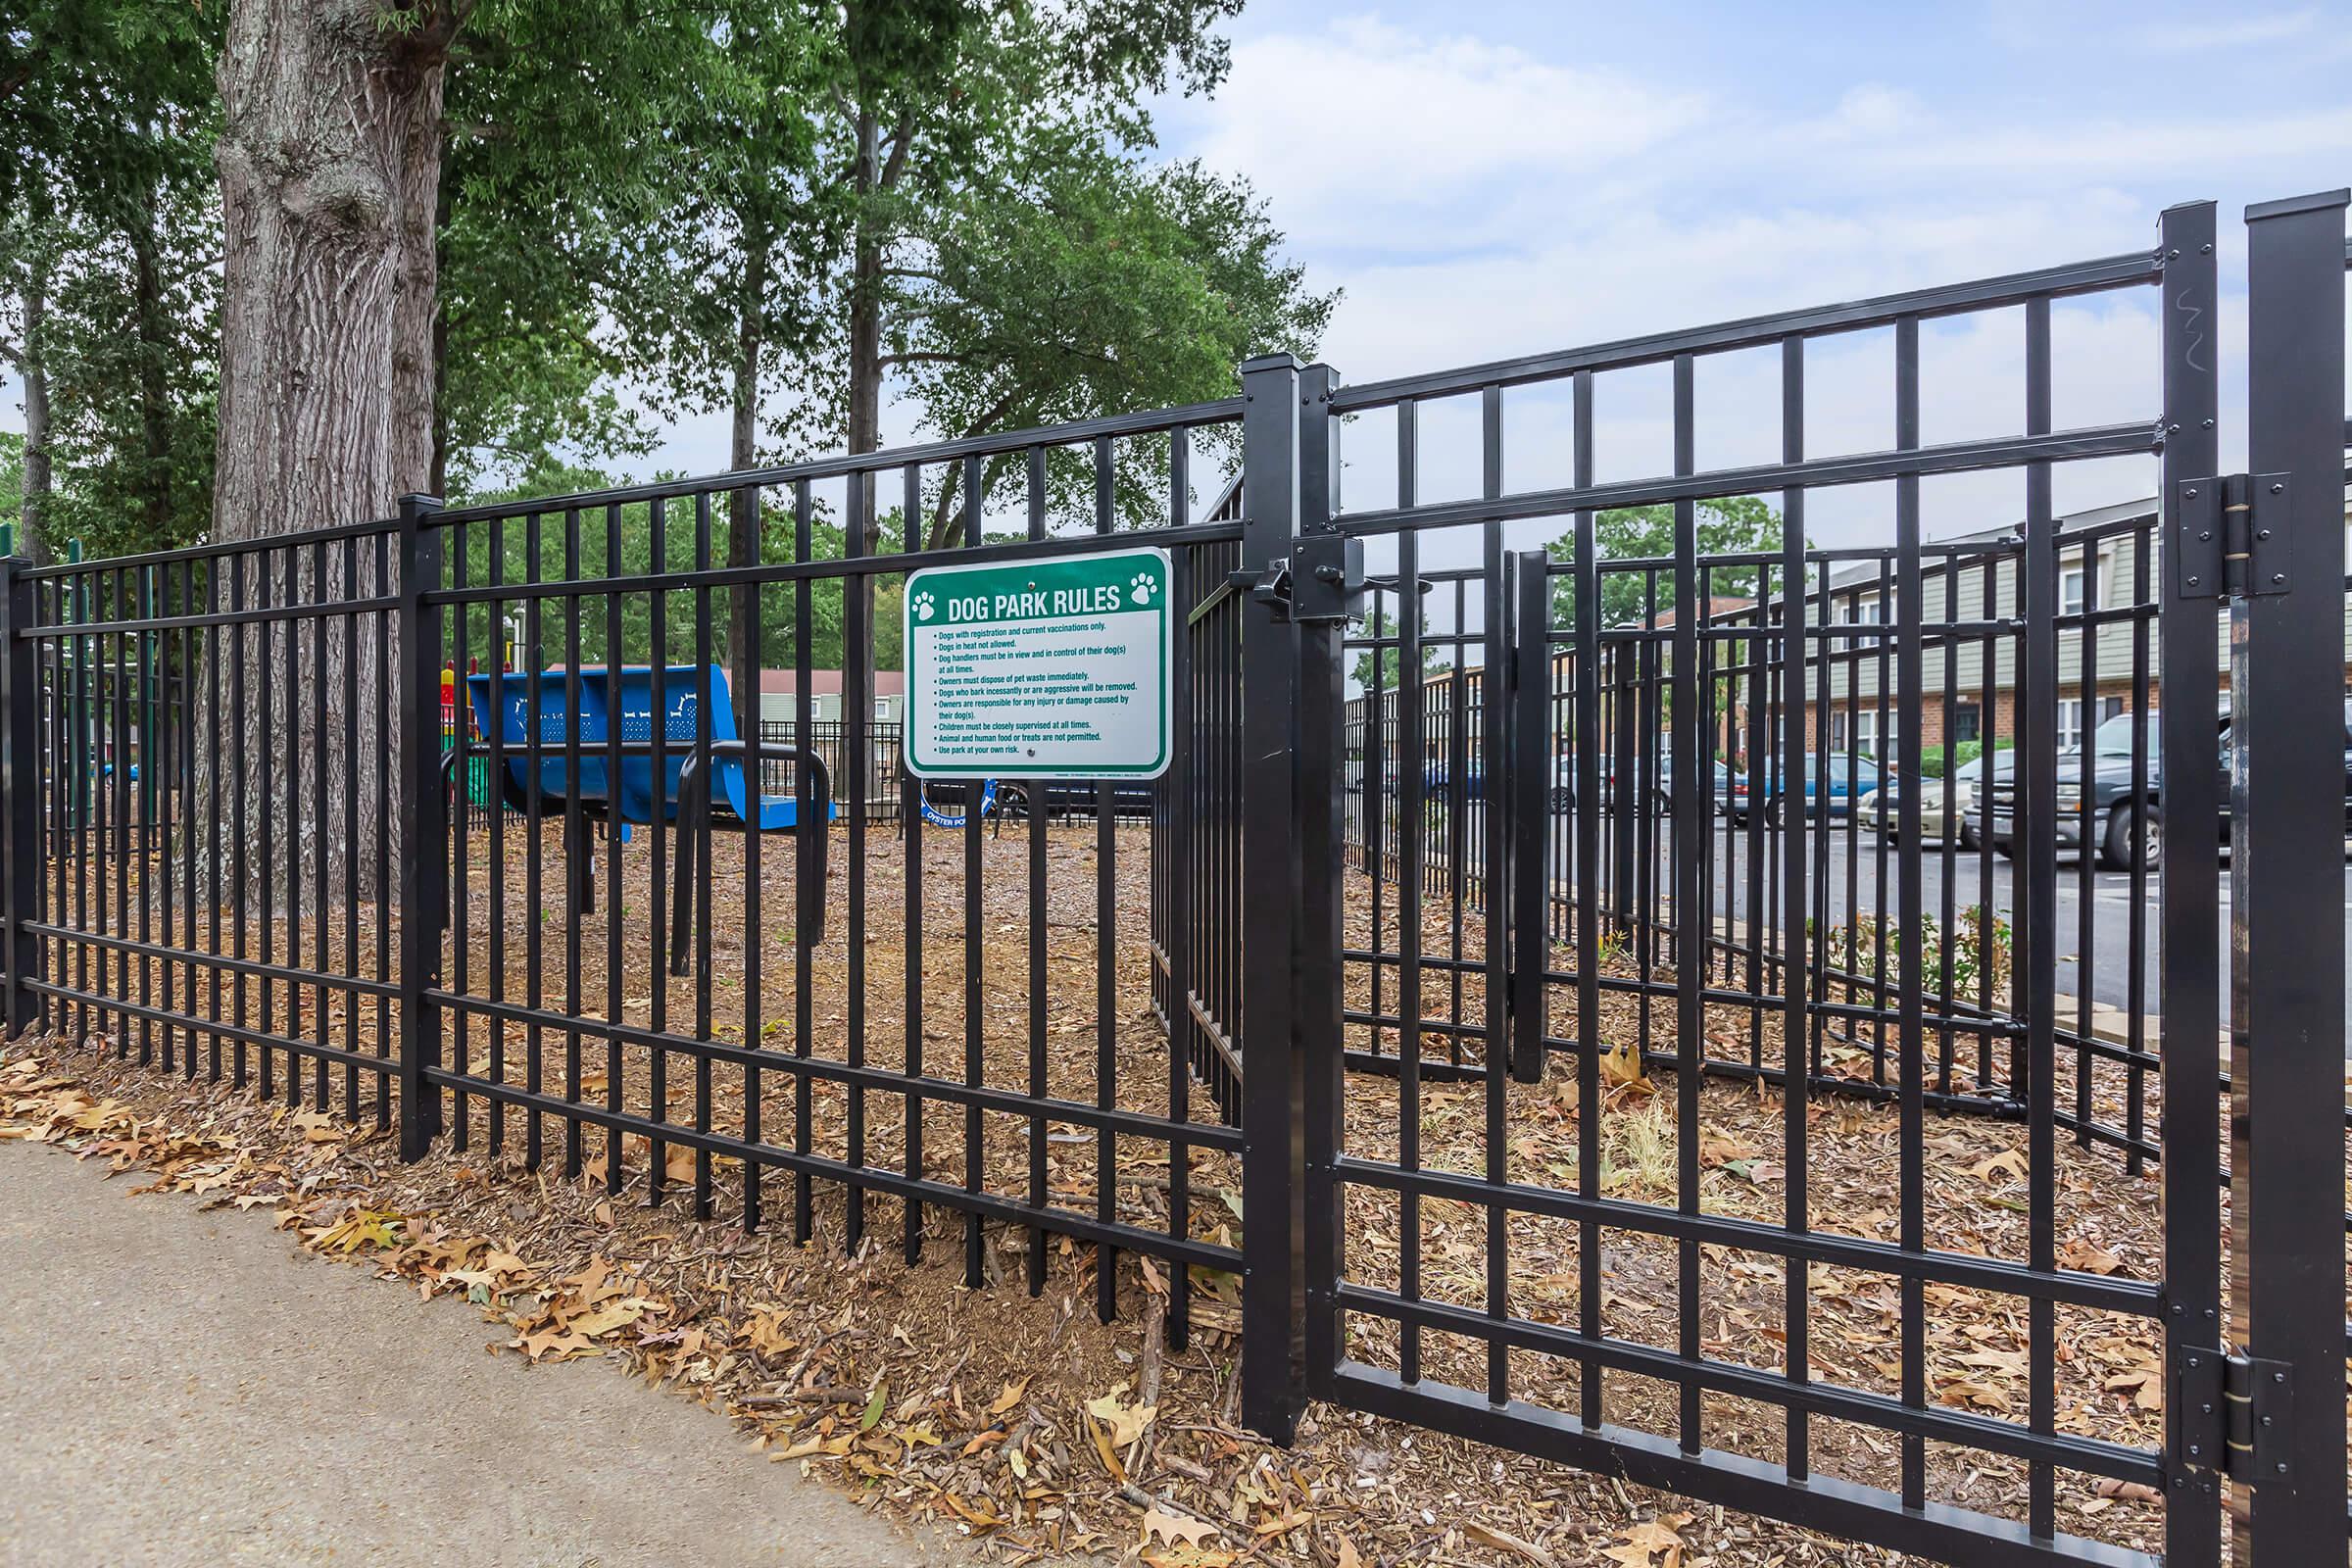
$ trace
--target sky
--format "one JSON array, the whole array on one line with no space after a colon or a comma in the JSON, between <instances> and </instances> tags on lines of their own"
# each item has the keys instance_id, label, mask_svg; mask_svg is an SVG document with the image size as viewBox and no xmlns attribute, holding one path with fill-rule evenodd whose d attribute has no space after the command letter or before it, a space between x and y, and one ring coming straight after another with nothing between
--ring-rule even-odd
<instances>
[{"instance_id":1,"label":"sky","mask_svg":"<svg viewBox=\"0 0 2352 1568\"><path fill-rule=\"evenodd\" d=\"M1234 69L1214 98L1162 101L1156 113L1162 150L1251 180L1315 287L1345 292L1319 356L1353 382L2135 250L2153 245L2164 206L2208 197L2221 203L2224 411L2243 410L2244 205L2352 181L2352 4L2276 9L2053 3L1656 5L1403 0L1374 8L1255 0L1230 27ZM2060 427L2156 416L2155 291L2059 305L2053 319L2055 417ZM2022 430L2023 313L2010 310L1922 328L1922 434L1928 443ZM1808 348L1807 450L1820 455L1892 445L1891 332L1820 340ZM1769 349L1700 363L1695 436L1700 467L1779 458L1777 361ZM1594 466L1604 481L1669 471L1669 372L1661 367L1599 377ZM1572 461L1565 387L1505 395L1506 489L1564 484ZM1923 514L1930 537L2005 524L2022 513L2022 478L2008 474L1924 480ZM1467 494L1477 485L1477 410L1466 401L1425 408L1420 428L1424 499ZM1394 424L1371 415L1344 432L1343 505L1373 508L1394 502ZM1817 493L1807 518L1816 543L1845 546L1890 536L1888 486ZM2061 511L2151 495L2155 465L2138 459L2060 467L2055 488ZM724 416L684 421L632 472L723 468ZM2243 419L2224 418L2225 465L2243 461ZM1519 524L1513 547L1542 542L1560 521ZM890 441L913 438L911 409L885 417ZM12 385L0 389L0 422L22 427Z\"/></svg>"},{"instance_id":2,"label":"sky","mask_svg":"<svg viewBox=\"0 0 2352 1568\"><path fill-rule=\"evenodd\" d=\"M2352 7L2243 11L2060 4L1690 6L1401 3L1349 14L1288 0L1258 0L1234 30L1234 73L1215 100L1162 106L1164 146L1249 174L1318 282L1348 291L1321 355L1352 382L2152 247L2165 206L2208 197L2221 203L2224 410L2242 408L2245 203L2352 182ZM2062 427L2156 416L2155 290L2059 306L2053 316L2055 418ZM2024 314L2011 310L1922 328L1922 434L1927 443L2022 430ZM1876 331L1808 348L1807 450L1822 454L1892 445L1892 333ZM1763 351L1699 363L1695 434L1700 468L1779 458L1777 357ZM1670 375L1662 368L1597 378L1594 465L1602 480L1670 471ZM1505 393L1505 488L1564 484L1572 458L1561 393ZM1931 537L2007 523L2023 512L2020 477L1924 480L1922 513ZM1817 543L1858 545L1889 537L1889 486L1815 494L1807 517ZM1464 403L1450 418L1422 415L1423 481L1464 495L1477 484L1475 409ZM1345 434L1344 506L1382 506L1394 498L1393 425L1369 418ZM2055 482L2062 511L2152 494L2153 462L2063 466ZM2243 422L2225 419L2225 461L2243 461Z\"/></svg>"}]
</instances>

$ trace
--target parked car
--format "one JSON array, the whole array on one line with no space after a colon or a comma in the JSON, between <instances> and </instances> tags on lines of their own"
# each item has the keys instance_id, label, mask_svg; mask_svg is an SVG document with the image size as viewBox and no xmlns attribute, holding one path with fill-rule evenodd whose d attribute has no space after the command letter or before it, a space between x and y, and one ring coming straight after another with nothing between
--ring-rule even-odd
<instances>
[{"instance_id":1,"label":"parked car","mask_svg":"<svg viewBox=\"0 0 2352 1568\"><path fill-rule=\"evenodd\" d=\"M1052 816L1094 816L1099 801L1099 785L1090 781L1050 781L1043 786L1045 811ZM1116 817L1142 818L1151 816L1153 809L1153 791L1152 785L1122 782L1112 785L1112 810ZM997 810L1008 816L1025 817L1029 807L1030 785L1025 781L1004 780L1000 783Z\"/></svg>"},{"instance_id":2,"label":"parked car","mask_svg":"<svg viewBox=\"0 0 2352 1568\"><path fill-rule=\"evenodd\" d=\"M1985 760L1981 756L1961 767L1951 778L1924 778L1919 785L1922 844L1944 844L1946 820L1951 822L1953 839L1965 848L1977 848L1981 842L1974 818L1977 787L1983 775ZM1889 838L1899 838L1899 816L1903 794L1901 777L1890 772L1882 776L1880 787L1864 795L1855 808L1855 818L1862 829L1879 832Z\"/></svg>"},{"instance_id":3,"label":"parked car","mask_svg":"<svg viewBox=\"0 0 2352 1568\"><path fill-rule=\"evenodd\" d=\"M1572 757L1562 754L1554 757L1549 801L1551 811L1562 814L1574 808L1575 800L1574 762ZM1437 801L1451 800L1446 764L1440 762L1429 767L1424 780L1425 799ZM1464 772L1464 801L1483 801L1483 775L1474 761Z\"/></svg>"},{"instance_id":4,"label":"parked car","mask_svg":"<svg viewBox=\"0 0 2352 1568\"><path fill-rule=\"evenodd\" d=\"M2057 756L2056 840L2060 851L2079 851L2086 841L2107 868L2128 869L2136 861L2151 867L2160 865L2165 848L2161 812L2163 773L2159 710L2146 713L2146 776L2136 776L2133 764L2135 715L2127 712L2111 716L2094 731L2089 746L2091 780L2086 802L2082 779L2084 748L2069 748ZM2017 828L2013 754L2004 754L1995 775L1983 794L1978 823L2004 856L2013 855ZM2228 840L2230 820L2229 777L2232 744L2230 714L2222 713L2219 742L2221 804L2216 835L2216 846ZM2343 703L2346 824L2352 829L2352 699Z\"/></svg>"},{"instance_id":5,"label":"parked car","mask_svg":"<svg viewBox=\"0 0 2352 1568\"><path fill-rule=\"evenodd\" d=\"M1425 800L1452 800L1448 764L1443 760L1430 764L1425 772L1423 784ZM1462 800L1483 801L1483 776L1478 759L1472 758L1464 770Z\"/></svg>"},{"instance_id":6,"label":"parked car","mask_svg":"<svg viewBox=\"0 0 2352 1568\"><path fill-rule=\"evenodd\" d=\"M1882 778L1876 763L1867 758L1831 757L1826 759L1807 758L1802 793L1803 808L1808 818L1826 812L1839 817L1878 789ZM1785 820L1786 808L1780 767L1765 766L1761 785L1755 783L1753 774L1735 777L1728 798L1728 811L1743 824L1751 811L1761 808L1775 825Z\"/></svg>"},{"instance_id":7,"label":"parked car","mask_svg":"<svg viewBox=\"0 0 2352 1568\"><path fill-rule=\"evenodd\" d=\"M1636 757L1632 777L1634 787L1625 792L1630 798L1644 799L1651 813L1668 816L1674 808L1672 756L1661 755L1658 760L1655 782L1645 789L1641 785L1647 764L1643 758ZM1737 776L1725 761L1718 760L1713 764L1714 779L1713 811L1726 811ZM1619 795L1615 757L1603 755L1598 763L1600 795L1604 807L1613 806Z\"/></svg>"}]
</instances>

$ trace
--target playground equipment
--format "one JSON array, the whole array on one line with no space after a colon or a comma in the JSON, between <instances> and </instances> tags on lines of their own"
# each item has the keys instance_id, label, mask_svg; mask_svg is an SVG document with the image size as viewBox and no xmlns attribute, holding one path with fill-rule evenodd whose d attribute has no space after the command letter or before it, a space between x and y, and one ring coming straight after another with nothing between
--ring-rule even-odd
<instances>
[{"instance_id":1,"label":"playground equipment","mask_svg":"<svg viewBox=\"0 0 2352 1568\"><path fill-rule=\"evenodd\" d=\"M930 825L945 828L960 828L967 822L971 808L969 787L965 784L964 810L952 814L940 809L932 804L927 786L918 787L917 801L923 820ZM983 780L979 803L980 815L985 818L995 810L998 803L998 781L991 778Z\"/></svg>"},{"instance_id":2,"label":"playground equipment","mask_svg":"<svg viewBox=\"0 0 2352 1568\"><path fill-rule=\"evenodd\" d=\"M674 868L672 973L685 974L697 854L705 857L717 805L761 831L795 831L812 858L815 883L823 887L830 824L837 814L828 769L813 748L763 742L760 757L793 760L802 771L809 812L804 817L800 798L757 794L745 766L751 749L738 734L724 669L713 665L647 666L477 672L466 677L477 739L452 743L443 760L444 790L453 790L461 759L488 760L507 808L534 817L564 811L570 904L582 913L593 908L594 867L591 822L601 823L626 843L631 824L675 821L681 825ZM802 933L810 945L822 940L822 896ZM699 733L706 701L710 733Z\"/></svg>"}]
</instances>

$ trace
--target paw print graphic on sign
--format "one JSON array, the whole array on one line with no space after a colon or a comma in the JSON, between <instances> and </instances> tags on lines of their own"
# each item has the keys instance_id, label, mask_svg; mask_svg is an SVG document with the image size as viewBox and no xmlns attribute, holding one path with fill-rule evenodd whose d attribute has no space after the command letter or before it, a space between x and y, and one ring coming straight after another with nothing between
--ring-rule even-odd
<instances>
[{"instance_id":1,"label":"paw print graphic on sign","mask_svg":"<svg viewBox=\"0 0 2352 1568\"><path fill-rule=\"evenodd\" d=\"M926 622L933 618L936 612L935 600L929 592L918 592L910 603L917 620Z\"/></svg>"},{"instance_id":2,"label":"paw print graphic on sign","mask_svg":"<svg viewBox=\"0 0 2352 1568\"><path fill-rule=\"evenodd\" d=\"M1133 579L1132 588L1135 601L1139 606L1148 606L1156 592L1158 586L1154 578L1148 573L1140 573Z\"/></svg>"}]
</instances>

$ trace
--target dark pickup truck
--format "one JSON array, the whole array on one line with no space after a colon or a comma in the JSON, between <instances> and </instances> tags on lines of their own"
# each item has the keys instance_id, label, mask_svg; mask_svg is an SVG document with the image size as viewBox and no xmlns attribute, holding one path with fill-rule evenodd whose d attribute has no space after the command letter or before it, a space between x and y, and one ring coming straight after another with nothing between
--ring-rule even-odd
<instances>
[{"instance_id":1,"label":"dark pickup truck","mask_svg":"<svg viewBox=\"0 0 2352 1568\"><path fill-rule=\"evenodd\" d=\"M2134 714L2120 713L2101 723L2089 742L2092 767L2088 800L2084 800L2082 748L2069 748L2057 758L2056 840L2060 851L2078 850L2087 836L2102 864L2115 869L2130 869L2135 858L2152 867L2160 863L2164 851L2161 817L2162 772L2159 712L2146 713L2146 774L2135 777L2133 762ZM1980 793L1980 826L2003 856L2014 855L2015 813L2015 752L1999 753L1988 788ZM2222 811L2217 826L2216 844L2228 841L2230 819L2229 774L2231 763L2231 736L2228 711L2223 712L2220 743ZM2346 826L2352 830L2352 699L2343 703Z\"/></svg>"}]
</instances>

